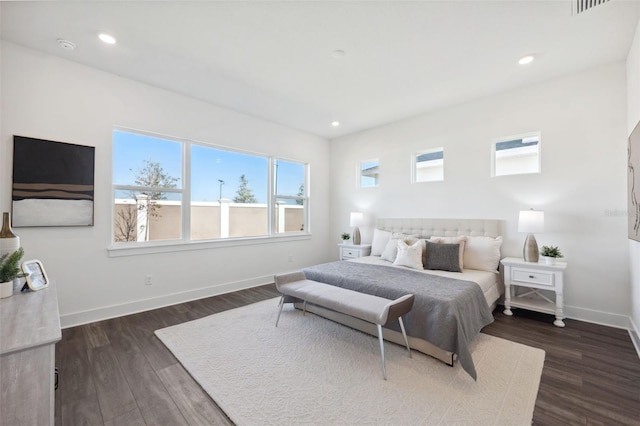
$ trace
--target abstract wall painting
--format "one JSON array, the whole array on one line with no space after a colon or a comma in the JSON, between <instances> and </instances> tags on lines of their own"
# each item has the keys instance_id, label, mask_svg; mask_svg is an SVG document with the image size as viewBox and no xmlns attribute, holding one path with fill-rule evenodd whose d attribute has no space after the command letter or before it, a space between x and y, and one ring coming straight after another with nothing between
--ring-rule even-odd
<instances>
[{"instance_id":1,"label":"abstract wall painting","mask_svg":"<svg viewBox=\"0 0 640 426\"><path fill-rule=\"evenodd\" d=\"M85 146L18 136L14 136L12 207L12 227L49 226L94 226L94 183L95 147Z\"/></svg>"},{"instance_id":2,"label":"abstract wall painting","mask_svg":"<svg viewBox=\"0 0 640 426\"><path fill-rule=\"evenodd\" d=\"M633 240L640 241L640 121L629 136L628 147L628 238Z\"/></svg>"}]
</instances>

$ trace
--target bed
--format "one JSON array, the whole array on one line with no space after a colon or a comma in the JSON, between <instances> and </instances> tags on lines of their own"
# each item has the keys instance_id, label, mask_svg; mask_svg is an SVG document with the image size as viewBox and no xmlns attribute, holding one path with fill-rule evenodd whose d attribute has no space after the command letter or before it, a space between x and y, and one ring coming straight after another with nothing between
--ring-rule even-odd
<instances>
[{"instance_id":1,"label":"bed","mask_svg":"<svg viewBox=\"0 0 640 426\"><path fill-rule=\"evenodd\" d=\"M486 324L493 320L491 314L504 289L497 269L500 257L500 220L444 219L379 219L376 223L372 256L315 266L303 270L311 279L389 298L401 292L425 292L424 298L432 298L422 305L418 304L410 314L414 317L414 332L408 330L410 346L451 365L457 359L471 376L475 378L475 368L466 347ZM419 270L403 266L393 265L394 254L385 253L380 257L379 237L383 235L393 235L386 244L387 250L399 240L405 241L407 246L413 242L422 241L429 253L438 253L432 250L447 250L451 253L459 248L460 272L453 272L445 270ZM365 332L375 335L377 330L368 323L316 306L307 306L307 310ZM384 338L403 345L403 335L396 330L384 328ZM453 292L446 301L439 300L443 289ZM451 309L451 314L436 313L435 310ZM467 247L453 245L460 240L466 241ZM429 322L429 331L421 325ZM491 246L484 255L486 245ZM445 321L453 321L453 326ZM424 243L425 239L433 242ZM452 318L443 319L444 315Z\"/></svg>"}]
</instances>

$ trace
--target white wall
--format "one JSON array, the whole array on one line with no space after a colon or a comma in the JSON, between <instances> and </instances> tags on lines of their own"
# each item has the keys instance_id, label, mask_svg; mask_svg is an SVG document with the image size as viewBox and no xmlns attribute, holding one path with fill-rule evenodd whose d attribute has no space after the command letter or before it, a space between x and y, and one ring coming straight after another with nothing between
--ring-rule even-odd
<instances>
[{"instance_id":1,"label":"white wall","mask_svg":"<svg viewBox=\"0 0 640 426\"><path fill-rule=\"evenodd\" d=\"M95 196L95 226L87 228L15 228L28 257L42 260L48 273L57 283L60 309L63 325L83 322L269 282L273 274L329 260L329 177L329 142L317 137L231 111L8 43L2 42L2 82L0 166L1 186L0 211L9 211L12 162L12 138L14 134L96 147ZM308 162L311 166L311 222L313 235L311 239L171 253L110 258L106 249L110 242L112 129L114 124ZM144 286L145 274L153 274L153 286ZM294 262L287 262L291 253Z\"/></svg>"},{"instance_id":2,"label":"white wall","mask_svg":"<svg viewBox=\"0 0 640 426\"><path fill-rule=\"evenodd\" d=\"M627 62L627 134L630 134L640 120L640 21L639 21L632 46L629 52ZM640 354L640 248L640 243L633 240L629 240L630 264L631 286L631 317L632 321L631 334L639 354Z\"/></svg>"},{"instance_id":3,"label":"white wall","mask_svg":"<svg viewBox=\"0 0 640 426\"><path fill-rule=\"evenodd\" d=\"M629 268L626 217L615 212L626 211L626 145L625 64L620 62L548 82L508 92L334 140L331 144L332 236L348 229L348 212L356 210L364 211L371 217L426 217L491 218L504 220L504 240L503 255L520 256L525 235L517 233L518 211L532 207L545 211L545 233L536 235L539 245L558 245L562 250L568 263L566 274L565 311L569 317L627 327L629 311ZM541 131L542 174L491 177L491 142L499 137ZM445 152L445 182L411 184L411 153L442 146ZM355 162L369 158L380 158L380 187L360 189L355 187ZM371 229L363 229L363 241L371 240Z\"/></svg>"}]
</instances>

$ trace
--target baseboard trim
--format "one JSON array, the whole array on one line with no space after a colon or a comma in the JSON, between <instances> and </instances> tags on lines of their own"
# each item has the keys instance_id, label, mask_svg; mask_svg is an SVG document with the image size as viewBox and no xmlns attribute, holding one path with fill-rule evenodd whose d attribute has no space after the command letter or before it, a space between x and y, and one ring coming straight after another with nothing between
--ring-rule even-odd
<instances>
[{"instance_id":1,"label":"baseboard trim","mask_svg":"<svg viewBox=\"0 0 640 426\"><path fill-rule=\"evenodd\" d=\"M639 358L640 358L640 334L639 330L634 323L632 318L629 318L630 325L629 329L629 333L632 341L634 345Z\"/></svg>"},{"instance_id":2,"label":"baseboard trim","mask_svg":"<svg viewBox=\"0 0 640 426\"><path fill-rule=\"evenodd\" d=\"M564 308L564 313L567 318L613 327L617 328L630 329L630 319L628 316L601 311L565 305Z\"/></svg>"},{"instance_id":3,"label":"baseboard trim","mask_svg":"<svg viewBox=\"0 0 640 426\"><path fill-rule=\"evenodd\" d=\"M160 308L190 301L237 291L267 284L273 283L273 276L269 275L244 280L226 283L198 289L175 293L148 299L143 299L131 302L61 315L60 319L62 329L67 328ZM566 317L569 318L628 330L632 341L640 358L640 333L630 317L617 314L565 305L564 310Z\"/></svg>"},{"instance_id":4,"label":"baseboard trim","mask_svg":"<svg viewBox=\"0 0 640 426\"><path fill-rule=\"evenodd\" d=\"M138 300L117 305L113 305L89 310L61 315L60 319L62 329L118 317L137 313L195 300L245 289L267 284L273 283L273 275L269 275L238 281L192 290L146 299Z\"/></svg>"}]
</instances>

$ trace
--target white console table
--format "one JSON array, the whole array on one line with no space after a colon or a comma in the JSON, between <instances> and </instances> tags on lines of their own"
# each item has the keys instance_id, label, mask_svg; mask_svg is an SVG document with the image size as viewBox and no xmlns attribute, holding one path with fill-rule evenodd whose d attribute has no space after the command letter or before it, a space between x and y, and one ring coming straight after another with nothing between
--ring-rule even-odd
<instances>
[{"instance_id":1,"label":"white console table","mask_svg":"<svg viewBox=\"0 0 640 426\"><path fill-rule=\"evenodd\" d=\"M11 297L0 299L0 426L27 425L54 425L55 399L54 391L55 373L55 345L62 337L55 284L51 283L47 288L34 292L20 293L17 289Z\"/></svg>"}]
</instances>

